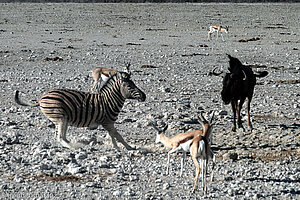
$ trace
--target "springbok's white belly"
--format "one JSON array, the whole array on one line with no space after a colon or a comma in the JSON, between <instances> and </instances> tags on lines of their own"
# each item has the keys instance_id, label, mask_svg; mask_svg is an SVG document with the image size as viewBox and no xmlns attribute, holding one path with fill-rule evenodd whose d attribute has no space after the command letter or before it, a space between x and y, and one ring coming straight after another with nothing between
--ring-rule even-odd
<instances>
[{"instance_id":1,"label":"springbok's white belly","mask_svg":"<svg viewBox=\"0 0 300 200\"><path fill-rule=\"evenodd\" d=\"M192 140L193 139L189 140L184 143L180 144L182 151L188 152L190 148L190 145L192 141Z\"/></svg>"},{"instance_id":2,"label":"springbok's white belly","mask_svg":"<svg viewBox=\"0 0 300 200\"><path fill-rule=\"evenodd\" d=\"M110 78L108 77L103 74L101 74L101 78L105 84L108 80Z\"/></svg>"}]
</instances>

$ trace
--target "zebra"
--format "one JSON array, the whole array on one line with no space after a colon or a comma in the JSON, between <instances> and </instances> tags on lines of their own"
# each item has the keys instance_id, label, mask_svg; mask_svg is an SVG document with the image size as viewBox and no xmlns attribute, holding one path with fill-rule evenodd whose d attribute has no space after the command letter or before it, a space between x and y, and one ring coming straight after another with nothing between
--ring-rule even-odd
<instances>
[{"instance_id":1,"label":"zebra","mask_svg":"<svg viewBox=\"0 0 300 200\"><path fill-rule=\"evenodd\" d=\"M15 91L15 102L20 105L25 106L37 107L39 106L44 115L56 125L58 130L57 139L62 146L71 149L76 149L81 147L84 145L77 143L72 143L66 138L66 134L68 126L96 128L100 125L109 133L114 148L118 149L116 141L117 140L122 143L127 150L133 150L134 148L127 144L121 135L117 131L114 125L126 99L135 99L141 102L146 101L146 94L136 86L134 82L130 78L131 74L124 72L118 72L111 76L104 86L100 89L98 94L87 93L69 89L59 89L53 90L42 96L40 100L36 103L32 104L22 101L19 97L19 91Z\"/></svg>"}]
</instances>

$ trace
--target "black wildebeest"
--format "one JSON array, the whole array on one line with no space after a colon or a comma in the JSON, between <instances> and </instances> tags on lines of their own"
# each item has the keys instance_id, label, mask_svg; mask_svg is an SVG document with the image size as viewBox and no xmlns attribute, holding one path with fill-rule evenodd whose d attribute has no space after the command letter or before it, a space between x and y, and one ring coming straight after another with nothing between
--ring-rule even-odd
<instances>
[{"instance_id":1,"label":"black wildebeest","mask_svg":"<svg viewBox=\"0 0 300 200\"><path fill-rule=\"evenodd\" d=\"M267 71L258 72L254 74L250 66L243 65L238 59L228 55L229 59L229 69L228 67L229 73L223 73L225 72L215 73L216 67L211 74L218 76L224 74L223 83L223 88L221 92L221 97L225 104L231 103L233 114L233 122L232 131L236 131L236 115L237 119L238 127L243 129L240 113L242 106L247 97L247 105L248 125L251 131L252 130L252 126L250 118L250 105L253 95L254 89L256 82L256 77L264 77L268 75Z\"/></svg>"}]
</instances>

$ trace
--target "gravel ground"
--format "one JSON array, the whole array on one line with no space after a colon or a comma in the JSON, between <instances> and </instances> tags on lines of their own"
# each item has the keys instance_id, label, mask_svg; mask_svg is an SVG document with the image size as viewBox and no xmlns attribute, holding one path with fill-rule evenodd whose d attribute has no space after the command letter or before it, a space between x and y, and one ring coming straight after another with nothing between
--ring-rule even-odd
<instances>
[{"instance_id":1,"label":"gravel ground","mask_svg":"<svg viewBox=\"0 0 300 200\"><path fill-rule=\"evenodd\" d=\"M300 199L299 139L300 133L299 50L300 4L70 4L28 4L13 3L0 5L0 86L1 90L0 137L0 199L203 199ZM74 151L63 148L55 141L55 127L37 108L26 108L15 105L13 98L15 90L20 90L22 97L35 101L48 91L57 88L70 88L89 92L93 81L91 75L92 69L99 66L121 69L126 61L132 64L133 80L147 95L147 102L127 101L119 117L116 126L127 142L137 147L136 151L114 150L106 133L100 126L96 131L83 128L69 128L68 137L77 140L96 139L96 144ZM167 149L155 143L155 130L149 126L147 118L154 120L160 125L169 124L168 135L172 135L201 127L196 122L197 117L203 109L207 116L216 111L216 123L213 134L213 150L217 156L217 163L214 182L208 181L208 194L204 195L200 187L191 195L195 167L188 155L183 177L179 178L180 166L180 154L172 156L170 176L165 174L166 155ZM268 70L269 76L258 80L251 108L254 130L231 132L232 114L230 106L223 105L220 95L222 84L221 78L206 75L215 67L226 71L228 64L226 53L239 58L243 63L264 66L253 71ZM208 27L214 24L229 25L229 34L224 34L224 39L207 41ZM238 42L256 37L256 41ZM150 65L156 68L142 68L141 65Z\"/></svg>"}]
</instances>

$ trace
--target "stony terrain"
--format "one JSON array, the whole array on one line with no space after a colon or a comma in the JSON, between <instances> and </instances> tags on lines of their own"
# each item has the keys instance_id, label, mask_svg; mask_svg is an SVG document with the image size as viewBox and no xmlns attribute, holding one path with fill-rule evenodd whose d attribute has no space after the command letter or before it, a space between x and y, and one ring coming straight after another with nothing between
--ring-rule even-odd
<instances>
[{"instance_id":1,"label":"stony terrain","mask_svg":"<svg viewBox=\"0 0 300 200\"><path fill-rule=\"evenodd\" d=\"M300 4L24 4L0 4L0 86L1 90L0 137L0 199L200 199L204 198L225 199L300 199L300 193L300 114L300 60L299 56L300 42ZM117 150L113 149L106 132L100 127L96 130L69 127L68 137L77 140L96 139L96 144L74 151L63 148L55 141L55 129L52 123L44 117L38 108L28 108L17 106L14 102L14 91L20 89L22 97L34 101L39 99L41 95L54 88L68 88L89 91L92 83L91 71L94 67L101 66L121 69L126 61L132 64L133 80L147 95L147 102L127 101L115 126L128 142L137 147L137 151ZM171 136L177 133L200 128L196 118L203 109L208 117L216 110L216 122L213 139L213 149L217 157L215 180L208 183L208 194L204 195L200 187L194 194L189 193L192 187L195 168L189 156L186 163L183 177L179 179L180 165L180 154L171 156L171 175L165 176L166 149L159 144L155 144L155 131L146 119L152 119L159 125L170 124L167 133ZM239 58L243 63L264 66L253 71L268 70L269 76L258 80L251 108L254 130L231 132L232 114L230 106L223 105L220 95L222 79L208 74L215 66L224 71L228 66L227 53ZM208 27L213 24L229 25L229 33L223 39L207 41ZM141 65L150 65L155 68L142 68ZM247 43L238 41L251 39Z\"/></svg>"}]
</instances>

